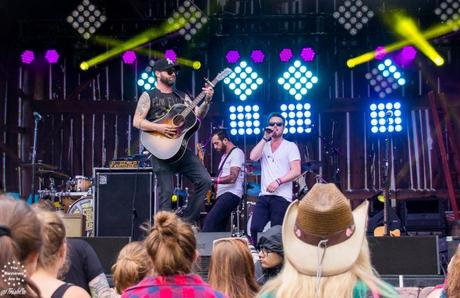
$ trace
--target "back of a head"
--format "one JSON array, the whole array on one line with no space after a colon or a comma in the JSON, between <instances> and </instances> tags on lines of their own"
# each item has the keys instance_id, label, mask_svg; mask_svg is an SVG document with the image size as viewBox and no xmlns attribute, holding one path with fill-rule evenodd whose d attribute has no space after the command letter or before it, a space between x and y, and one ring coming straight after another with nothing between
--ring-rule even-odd
<instances>
[{"instance_id":1,"label":"back of a head","mask_svg":"<svg viewBox=\"0 0 460 298\"><path fill-rule=\"evenodd\" d=\"M42 245L41 228L40 222L31 207L27 205L24 201L16 201L6 196L0 195L0 202L0 267L2 268L9 262L15 261L20 263L27 268L27 262L32 255L39 253ZM37 289L27 278L26 281L30 287L35 293L39 293ZM3 279L0 279L0 289L4 289L6 286ZM28 277L34 272L27 272ZM29 297L34 297L34 294L30 293Z\"/></svg>"},{"instance_id":2,"label":"back of a head","mask_svg":"<svg viewBox=\"0 0 460 298\"><path fill-rule=\"evenodd\" d=\"M143 242L136 241L130 243L123 247L118 256L116 263L112 267L113 280L116 289L119 294L124 290L140 282L152 269L152 263Z\"/></svg>"},{"instance_id":3,"label":"back of a head","mask_svg":"<svg viewBox=\"0 0 460 298\"><path fill-rule=\"evenodd\" d=\"M46 269L50 267L54 266L61 256L58 251L60 250L65 241L66 233L64 224L62 220L59 215L55 212L53 212L39 208L36 208L35 210L38 217L42 224L43 246L39 256L38 263L39 267Z\"/></svg>"},{"instance_id":4,"label":"back of a head","mask_svg":"<svg viewBox=\"0 0 460 298\"><path fill-rule=\"evenodd\" d=\"M196 239L192 227L183 221L173 213L164 211L159 211L154 218L154 224L144 242L148 253L152 261L153 267L157 275L165 275L186 274L190 273L194 262L196 251Z\"/></svg>"},{"instance_id":5,"label":"back of a head","mask_svg":"<svg viewBox=\"0 0 460 298\"><path fill-rule=\"evenodd\" d=\"M231 238L217 240L213 248L209 268L208 279L211 286L227 295L229 297L243 298L254 297L258 290L258 285L255 279L254 270L254 263L247 242L243 241L238 238Z\"/></svg>"},{"instance_id":6,"label":"back of a head","mask_svg":"<svg viewBox=\"0 0 460 298\"><path fill-rule=\"evenodd\" d=\"M459 246L456 251L455 255L452 258L449 264L448 269L448 275L446 289L447 297L460 297L460 246Z\"/></svg>"}]
</instances>

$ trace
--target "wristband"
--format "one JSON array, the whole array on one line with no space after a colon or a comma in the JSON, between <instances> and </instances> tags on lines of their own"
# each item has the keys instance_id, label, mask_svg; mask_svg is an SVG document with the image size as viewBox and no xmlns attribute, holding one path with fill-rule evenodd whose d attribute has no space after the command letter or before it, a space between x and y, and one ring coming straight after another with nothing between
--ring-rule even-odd
<instances>
[{"instance_id":1,"label":"wristband","mask_svg":"<svg viewBox=\"0 0 460 298\"><path fill-rule=\"evenodd\" d=\"M221 177L217 177L216 184L220 184L221 180Z\"/></svg>"},{"instance_id":2,"label":"wristband","mask_svg":"<svg viewBox=\"0 0 460 298\"><path fill-rule=\"evenodd\" d=\"M281 181L280 177L279 179L278 177L275 181L280 185L282 184Z\"/></svg>"},{"instance_id":3,"label":"wristband","mask_svg":"<svg viewBox=\"0 0 460 298\"><path fill-rule=\"evenodd\" d=\"M264 137L262 139L267 142L268 142L272 139L270 138L268 138L268 139Z\"/></svg>"}]
</instances>

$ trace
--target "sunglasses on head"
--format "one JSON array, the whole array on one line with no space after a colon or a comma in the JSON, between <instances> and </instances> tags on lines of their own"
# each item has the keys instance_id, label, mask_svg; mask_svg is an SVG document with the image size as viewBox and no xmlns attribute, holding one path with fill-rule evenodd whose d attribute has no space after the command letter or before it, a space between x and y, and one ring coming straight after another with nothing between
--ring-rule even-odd
<instances>
[{"instance_id":1,"label":"sunglasses on head","mask_svg":"<svg viewBox=\"0 0 460 298\"><path fill-rule=\"evenodd\" d=\"M170 69L168 69L164 71L168 73L168 75L177 74L178 72L176 69L172 68Z\"/></svg>"},{"instance_id":2,"label":"sunglasses on head","mask_svg":"<svg viewBox=\"0 0 460 298\"><path fill-rule=\"evenodd\" d=\"M272 127L276 125L276 126L281 127L285 124L282 122L272 122L268 124L270 125L268 126L272 126Z\"/></svg>"}]
</instances>

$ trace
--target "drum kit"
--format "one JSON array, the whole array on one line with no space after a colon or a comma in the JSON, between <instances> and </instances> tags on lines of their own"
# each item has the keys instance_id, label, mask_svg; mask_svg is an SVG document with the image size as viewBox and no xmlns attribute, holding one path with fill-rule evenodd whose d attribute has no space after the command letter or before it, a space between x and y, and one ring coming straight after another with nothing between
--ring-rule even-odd
<instances>
[{"instance_id":1,"label":"drum kit","mask_svg":"<svg viewBox=\"0 0 460 298\"><path fill-rule=\"evenodd\" d=\"M92 179L84 176L77 176L71 177L61 172L57 171L57 167L50 165L39 163L35 164L37 176L39 177L39 188L38 192L39 198L39 203L43 203L49 206L53 206L56 211L60 211L72 215L81 214L85 216L86 227L85 228L86 236L92 236L94 229L94 220L93 215L94 201L93 196ZM59 185L56 185L56 180L60 180L64 182Z\"/></svg>"}]
</instances>

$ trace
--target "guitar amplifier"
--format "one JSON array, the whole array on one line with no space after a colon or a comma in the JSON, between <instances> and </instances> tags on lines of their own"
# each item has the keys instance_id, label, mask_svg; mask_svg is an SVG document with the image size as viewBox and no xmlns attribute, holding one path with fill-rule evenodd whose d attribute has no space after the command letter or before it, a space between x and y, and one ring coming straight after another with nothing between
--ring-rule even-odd
<instances>
[{"instance_id":1,"label":"guitar amplifier","mask_svg":"<svg viewBox=\"0 0 460 298\"><path fill-rule=\"evenodd\" d=\"M153 173L152 168L142 168L134 170L130 169L118 169L94 168L95 188L95 236L117 236L132 237L133 241L143 238L143 232L140 226L145 223L151 224L152 218L154 211L154 205L152 193L153 187L152 183Z\"/></svg>"}]
</instances>

